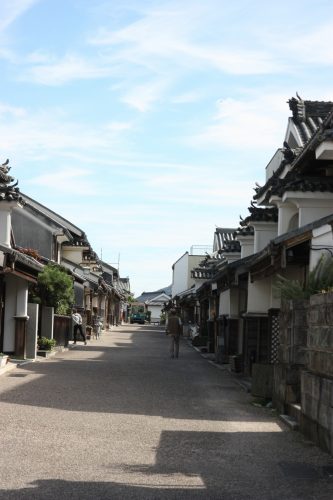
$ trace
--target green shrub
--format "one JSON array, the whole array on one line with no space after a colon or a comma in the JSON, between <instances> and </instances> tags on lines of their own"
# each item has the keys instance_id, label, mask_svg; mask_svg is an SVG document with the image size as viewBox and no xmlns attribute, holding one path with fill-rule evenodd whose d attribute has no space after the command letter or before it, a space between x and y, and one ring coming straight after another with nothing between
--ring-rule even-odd
<instances>
[{"instance_id":1,"label":"green shrub","mask_svg":"<svg viewBox=\"0 0 333 500\"><path fill-rule=\"evenodd\" d=\"M300 299L307 299L312 295L319 293L326 293L333 290L333 258L323 255L319 260L314 269L309 274L307 282L304 284L298 280L290 280L280 275L277 275L277 281L273 289L280 294L282 298L289 300Z\"/></svg>"},{"instance_id":2,"label":"green shrub","mask_svg":"<svg viewBox=\"0 0 333 500\"><path fill-rule=\"evenodd\" d=\"M56 340L45 337L40 337L42 338L39 338L37 343L40 350L52 350L56 345Z\"/></svg>"},{"instance_id":3,"label":"green shrub","mask_svg":"<svg viewBox=\"0 0 333 500\"><path fill-rule=\"evenodd\" d=\"M68 274L64 268L58 265L49 263L38 276L38 280L36 292L37 297L38 297L43 305L54 307L56 314L66 314L71 307L74 301L74 291L72 278Z\"/></svg>"}]
</instances>

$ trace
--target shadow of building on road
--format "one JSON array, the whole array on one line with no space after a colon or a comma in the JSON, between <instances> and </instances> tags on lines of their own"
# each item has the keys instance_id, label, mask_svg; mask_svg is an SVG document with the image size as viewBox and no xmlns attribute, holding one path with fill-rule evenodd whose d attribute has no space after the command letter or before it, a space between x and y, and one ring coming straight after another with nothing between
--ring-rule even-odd
<instances>
[{"instance_id":1,"label":"shadow of building on road","mask_svg":"<svg viewBox=\"0 0 333 500\"><path fill-rule=\"evenodd\" d=\"M282 499L299 500L331 500L333 496L333 479L326 473L328 457L323 453L320 460L314 455L307 463L302 455L302 445L295 443L284 443L284 447L279 451L279 432L212 432L162 431L159 443L156 450L156 456L154 465L127 465L111 466L104 471L103 475L114 480L105 482L91 481L72 481L49 479L38 480L32 483L26 488L0 491L0 498L20 500L34 499L39 500L60 498L73 500L98 499L108 500L129 499L160 500L164 499L199 500L278 500Z\"/></svg>"},{"instance_id":2,"label":"shadow of building on road","mask_svg":"<svg viewBox=\"0 0 333 500\"><path fill-rule=\"evenodd\" d=\"M143 327L128 335L125 341L121 335L110 334L114 339L114 345L108 346L104 344L96 345L78 346L69 353L60 353L55 357L46 361L28 364L5 377L17 377L22 383L17 383L14 388L1 391L0 398L2 402L39 407L55 408L70 411L116 413L152 416L161 416L165 418L210 420L265 421L271 416L267 413L248 407L249 397L239 387L228 373L217 370L209 364L186 344L182 345L181 359L176 360L170 359L168 353L169 340L162 331L150 330Z\"/></svg>"}]
</instances>

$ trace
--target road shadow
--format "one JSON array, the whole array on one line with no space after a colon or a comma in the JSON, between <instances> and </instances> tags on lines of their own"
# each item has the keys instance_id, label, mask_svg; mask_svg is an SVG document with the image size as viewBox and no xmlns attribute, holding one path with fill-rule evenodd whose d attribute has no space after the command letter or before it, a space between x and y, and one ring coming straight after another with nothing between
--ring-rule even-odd
<instances>
[{"instance_id":1,"label":"road shadow","mask_svg":"<svg viewBox=\"0 0 333 500\"><path fill-rule=\"evenodd\" d=\"M20 500L33 499L101 499L148 499L256 500L331 500L333 496L333 480L325 471L332 468L332 459L325 454L309 453L304 458L304 445L299 442L285 441L282 448L280 440L281 433L271 432L207 432L185 431L162 431L156 452L154 465L112 465L104 471L104 477L114 479L105 482L91 481L72 481L49 479L44 478L33 482L26 488L11 490L3 490L0 494L0 498Z\"/></svg>"},{"instance_id":2,"label":"road shadow","mask_svg":"<svg viewBox=\"0 0 333 500\"><path fill-rule=\"evenodd\" d=\"M14 388L0 391L0 401L8 403L54 408L69 411L115 413L154 416L179 419L252 421L265 421L271 418L271 413L249 406L250 396L244 393L229 373L218 370L211 365L184 342L181 346L181 359L170 359L168 352L169 341L162 329L143 327L133 330L120 330L106 334L114 341L114 345L96 344L84 346L78 345L69 353L62 353L44 362L30 363L4 376L17 378L23 383L17 383Z\"/></svg>"}]
</instances>

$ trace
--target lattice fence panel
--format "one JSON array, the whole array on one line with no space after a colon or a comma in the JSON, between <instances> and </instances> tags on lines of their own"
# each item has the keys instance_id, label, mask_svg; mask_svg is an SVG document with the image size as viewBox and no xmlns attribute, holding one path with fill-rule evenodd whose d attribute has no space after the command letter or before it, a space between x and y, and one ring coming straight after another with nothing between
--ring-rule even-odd
<instances>
[{"instance_id":1,"label":"lattice fence panel","mask_svg":"<svg viewBox=\"0 0 333 500\"><path fill-rule=\"evenodd\" d=\"M279 315L272 315L271 318L271 347L270 362L272 363L276 363L278 362L278 358L279 338L280 320Z\"/></svg>"}]
</instances>

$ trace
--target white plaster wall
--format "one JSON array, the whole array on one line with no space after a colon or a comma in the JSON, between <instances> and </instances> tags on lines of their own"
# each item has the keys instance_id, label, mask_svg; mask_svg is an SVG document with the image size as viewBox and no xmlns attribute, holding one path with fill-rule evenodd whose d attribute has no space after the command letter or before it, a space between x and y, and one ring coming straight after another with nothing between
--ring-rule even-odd
<instances>
[{"instance_id":1,"label":"white plaster wall","mask_svg":"<svg viewBox=\"0 0 333 500\"><path fill-rule=\"evenodd\" d=\"M174 265L173 268L172 296L173 297L179 293L189 289L192 285L196 283L196 280L191 277L191 270L198 266L200 262L204 259L204 255L189 255L187 251Z\"/></svg>"},{"instance_id":2,"label":"white plaster wall","mask_svg":"<svg viewBox=\"0 0 333 500\"><path fill-rule=\"evenodd\" d=\"M151 311L151 319L158 319L160 318L162 306L156 305L148 305L148 311Z\"/></svg>"},{"instance_id":3,"label":"white plaster wall","mask_svg":"<svg viewBox=\"0 0 333 500\"><path fill-rule=\"evenodd\" d=\"M311 241L310 262L309 267L311 271L314 268L322 255L329 256L333 250L333 240L332 229L330 225L326 225L319 228L313 230L313 236ZM326 247L330 250L325 250Z\"/></svg>"},{"instance_id":4,"label":"white plaster wall","mask_svg":"<svg viewBox=\"0 0 333 500\"><path fill-rule=\"evenodd\" d=\"M15 352L15 321L14 317L16 314L16 306L17 286L17 282L18 278L14 276L8 275L6 277L6 300L5 304L4 325L4 333L3 352Z\"/></svg>"},{"instance_id":5,"label":"white plaster wall","mask_svg":"<svg viewBox=\"0 0 333 500\"><path fill-rule=\"evenodd\" d=\"M38 318L39 304L29 303L28 306L28 313L29 319L27 325L26 353L27 358L34 359L36 358L37 335L38 331Z\"/></svg>"},{"instance_id":6,"label":"white plaster wall","mask_svg":"<svg viewBox=\"0 0 333 500\"><path fill-rule=\"evenodd\" d=\"M306 225L328 215L331 215L333 211L333 200L328 206L314 207L301 207L299 210L299 227Z\"/></svg>"},{"instance_id":7,"label":"white plaster wall","mask_svg":"<svg viewBox=\"0 0 333 500\"><path fill-rule=\"evenodd\" d=\"M249 280L248 287L248 294L247 313L266 313L271 306L271 281L270 277L265 279L259 280L252 283Z\"/></svg>"},{"instance_id":8,"label":"white plaster wall","mask_svg":"<svg viewBox=\"0 0 333 500\"><path fill-rule=\"evenodd\" d=\"M285 192L282 198L282 201L295 205L299 211L299 228L305 225L333 213L333 193L309 192Z\"/></svg>"},{"instance_id":9,"label":"white plaster wall","mask_svg":"<svg viewBox=\"0 0 333 500\"><path fill-rule=\"evenodd\" d=\"M189 255L187 252L174 264L173 269L172 294L172 297L185 290L187 290L188 274L188 259Z\"/></svg>"},{"instance_id":10,"label":"white plaster wall","mask_svg":"<svg viewBox=\"0 0 333 500\"><path fill-rule=\"evenodd\" d=\"M16 276L8 274L6 277L6 296L4 322L4 343L3 348L4 352L13 352L15 349L15 316L20 316L27 317L28 282Z\"/></svg>"},{"instance_id":11,"label":"white plaster wall","mask_svg":"<svg viewBox=\"0 0 333 500\"><path fill-rule=\"evenodd\" d=\"M219 300L219 315L230 315L230 304L231 300L230 296L231 294L229 289L220 293Z\"/></svg>"},{"instance_id":12,"label":"white plaster wall","mask_svg":"<svg viewBox=\"0 0 333 500\"><path fill-rule=\"evenodd\" d=\"M69 247L63 246L62 249L62 253L63 257L71 262L78 264L82 264L82 251L83 253L82 247Z\"/></svg>"},{"instance_id":13,"label":"white plaster wall","mask_svg":"<svg viewBox=\"0 0 333 500\"><path fill-rule=\"evenodd\" d=\"M267 164L266 169L266 182L271 178L273 174L279 167L283 158L282 149L278 149L273 156L269 163Z\"/></svg>"},{"instance_id":14,"label":"white plaster wall","mask_svg":"<svg viewBox=\"0 0 333 500\"><path fill-rule=\"evenodd\" d=\"M254 237L250 236L246 236L242 237L243 236L238 236L237 239L240 242L241 246L241 258L244 258L253 254L254 252Z\"/></svg>"},{"instance_id":15,"label":"white plaster wall","mask_svg":"<svg viewBox=\"0 0 333 500\"><path fill-rule=\"evenodd\" d=\"M254 240L254 253L258 252L265 248L271 240L277 236L278 225L275 223L255 222L253 225L255 233Z\"/></svg>"},{"instance_id":16,"label":"white plaster wall","mask_svg":"<svg viewBox=\"0 0 333 500\"><path fill-rule=\"evenodd\" d=\"M239 289L237 288L231 288L230 293L231 302L230 303L230 313L231 317L238 317L239 315Z\"/></svg>"},{"instance_id":17,"label":"white plaster wall","mask_svg":"<svg viewBox=\"0 0 333 500\"><path fill-rule=\"evenodd\" d=\"M279 203L278 206L278 236L285 233L289 231L289 228L290 222L293 216L298 213L298 209L294 204L288 203Z\"/></svg>"},{"instance_id":18,"label":"white plaster wall","mask_svg":"<svg viewBox=\"0 0 333 500\"><path fill-rule=\"evenodd\" d=\"M54 319L54 307L42 306L41 330L41 336L46 338L53 339Z\"/></svg>"},{"instance_id":19,"label":"white plaster wall","mask_svg":"<svg viewBox=\"0 0 333 500\"><path fill-rule=\"evenodd\" d=\"M0 215L0 243L6 246L10 247L10 243L11 223L11 208L6 206L2 207L1 206ZM3 203L2 201L1 204Z\"/></svg>"}]
</instances>

